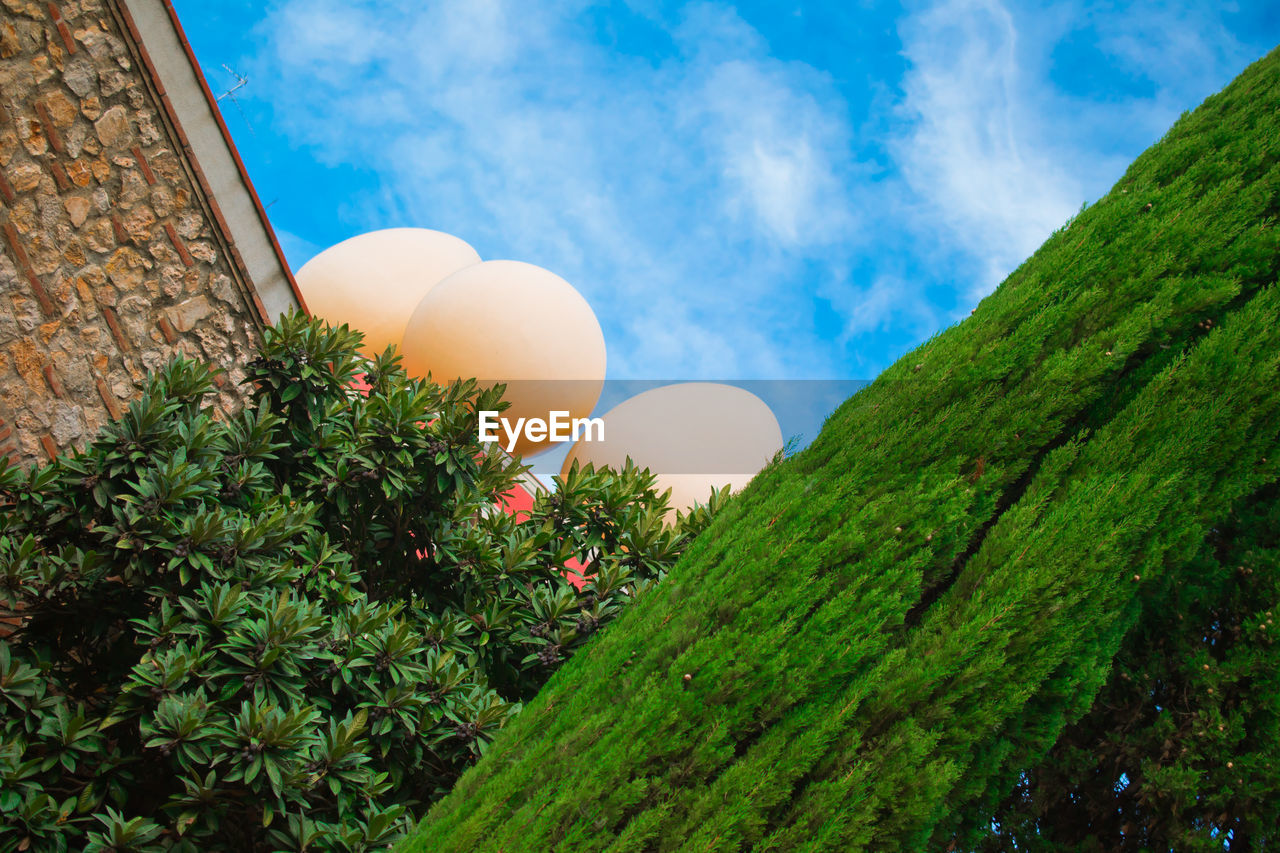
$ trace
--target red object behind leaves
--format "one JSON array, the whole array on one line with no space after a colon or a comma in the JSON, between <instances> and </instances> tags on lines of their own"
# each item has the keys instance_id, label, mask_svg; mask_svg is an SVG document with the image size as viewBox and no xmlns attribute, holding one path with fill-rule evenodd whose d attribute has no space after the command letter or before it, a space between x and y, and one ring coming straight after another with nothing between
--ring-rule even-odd
<instances>
[{"instance_id":1,"label":"red object behind leaves","mask_svg":"<svg viewBox=\"0 0 1280 853\"><path fill-rule=\"evenodd\" d=\"M522 512L527 515L531 514L536 496L521 484L516 484L511 490L499 497L496 505L506 514L514 516ZM587 580L583 573L586 565L576 559L572 558L565 563L565 577L579 590L586 584ZM365 379L364 374L358 374L352 379L351 387L367 396L372 387Z\"/></svg>"}]
</instances>

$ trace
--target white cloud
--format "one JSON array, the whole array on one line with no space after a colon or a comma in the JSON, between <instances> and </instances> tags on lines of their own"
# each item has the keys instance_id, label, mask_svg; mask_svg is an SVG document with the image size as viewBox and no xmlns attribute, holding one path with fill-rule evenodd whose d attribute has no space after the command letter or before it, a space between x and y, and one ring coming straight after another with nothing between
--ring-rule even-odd
<instances>
[{"instance_id":1,"label":"white cloud","mask_svg":"<svg viewBox=\"0 0 1280 853\"><path fill-rule=\"evenodd\" d=\"M880 331L892 323L908 320L915 324L917 333L927 334L929 330L937 328L939 318L916 288L898 276L883 275L876 278L868 288L846 291L839 303L847 319L844 332L846 340L869 332Z\"/></svg>"},{"instance_id":2,"label":"white cloud","mask_svg":"<svg viewBox=\"0 0 1280 853\"><path fill-rule=\"evenodd\" d=\"M1040 5L993 0L941 0L903 18L899 27L908 68L897 108L900 126L891 146L909 193L897 200L903 222L921 238L925 257L931 243L941 254L958 252L971 260L959 269L973 278L958 313L963 316L972 300L989 292L1087 201L1103 195L1137 153L1158 139L1180 114L1229 81L1252 57L1223 24L1225 6L1140 0L1122 7L1083 1ZM1093 50L1071 61L1057 58L1057 48L1070 41ZM1076 81L1077 91L1062 88L1065 80Z\"/></svg>"},{"instance_id":3,"label":"white cloud","mask_svg":"<svg viewBox=\"0 0 1280 853\"><path fill-rule=\"evenodd\" d=\"M905 21L902 30L905 55L912 65L904 80L901 110L908 127L894 146L904 179L915 195L920 214L934 221L965 251L979 260L980 276L973 287L977 295L988 292L1080 207L1085 195L1077 174L1040 133L1043 118L1027 100L1027 82L1020 77L1017 30L1011 13L996 0L949 0Z\"/></svg>"},{"instance_id":4,"label":"white cloud","mask_svg":"<svg viewBox=\"0 0 1280 853\"><path fill-rule=\"evenodd\" d=\"M1235 73L1255 57L1223 23L1222 14L1236 11L1233 3L1195 4L1168 3L1161 0L1137 0L1115 14L1091 9L1086 13L1098 31L1098 47L1126 69L1162 84L1157 99L1177 102L1180 97L1204 88L1207 77L1214 78Z\"/></svg>"},{"instance_id":5,"label":"white cloud","mask_svg":"<svg viewBox=\"0 0 1280 853\"><path fill-rule=\"evenodd\" d=\"M729 61L712 65L703 84L684 109L703 129L704 138L711 144L726 180L725 210L735 222L751 224L779 246L792 248L816 245L850 237L855 220L847 188L841 180L849 175L851 164L841 161L835 153L848 150L850 131L836 104L817 102L780 69L739 61Z\"/></svg>"},{"instance_id":6,"label":"white cloud","mask_svg":"<svg viewBox=\"0 0 1280 853\"><path fill-rule=\"evenodd\" d=\"M377 38L352 38L356 33L377 33L379 29L377 18L372 11L338 2L323 2L318 6L314 3L288 5L281 10L275 24L283 36L276 47L286 63L305 63L319 80L335 82L372 62L378 55Z\"/></svg>"},{"instance_id":7,"label":"white cloud","mask_svg":"<svg viewBox=\"0 0 1280 853\"><path fill-rule=\"evenodd\" d=\"M1142 1L1124 10L1081 0L1035 7L997 0L949 0L911 7L897 22L906 69L902 79L876 79L870 66L864 103L845 68L843 83L811 65L777 58L768 39L726 3L694 2L678 9L649 0L613 4L605 17L591 0L520 4L513 0L282 0L256 30L265 47L252 68L253 96L269 101L274 125L311 157L376 176L377 189L349 199L335 213L355 232L396 225L418 225L456 232L489 258L510 257L547 266L581 289L602 319L615 378L826 376L881 366L897 352L960 317L1090 198L1098 197L1183 109L1225 83L1244 63L1242 50L1221 25L1220 13ZM1146 91L1064 91L1052 62L1069 35L1089 43L1106 82L1126 75L1150 81ZM650 39L635 50L612 41L626 27Z\"/></svg>"},{"instance_id":8,"label":"white cloud","mask_svg":"<svg viewBox=\"0 0 1280 853\"><path fill-rule=\"evenodd\" d=\"M725 5L694 5L665 27L682 54L660 63L614 52L584 36L575 8L494 0L394 7L364 3L324 6L291 0L259 30L272 47L259 69L296 97L273 99L278 118L296 140L319 148L325 161L354 163L378 173L382 191L352 208L363 229L410 223L452 231L477 246L484 258L501 253L548 267L582 289L603 320L615 376L757 375L784 370L807 371L822 343L802 340L797 319L776 315L776 307L799 282L798 268L819 248L849 238L854 216L844 189L849 171L849 128L841 100L826 76L805 65L774 60L763 37ZM340 75L329 66L341 32L351 43Z\"/></svg>"}]
</instances>

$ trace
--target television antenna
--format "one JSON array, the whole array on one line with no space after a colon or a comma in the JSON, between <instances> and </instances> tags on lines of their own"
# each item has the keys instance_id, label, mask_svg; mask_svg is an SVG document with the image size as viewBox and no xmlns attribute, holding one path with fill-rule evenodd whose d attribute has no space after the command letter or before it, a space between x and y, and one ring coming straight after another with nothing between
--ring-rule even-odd
<instances>
[{"instance_id":1,"label":"television antenna","mask_svg":"<svg viewBox=\"0 0 1280 853\"><path fill-rule=\"evenodd\" d=\"M240 74L224 63L222 65L226 72L236 79L236 84L215 98L216 102L221 102L225 98L229 98L235 105L251 134L257 136L241 105L236 98L234 93L243 88L249 83L248 78Z\"/></svg>"}]
</instances>

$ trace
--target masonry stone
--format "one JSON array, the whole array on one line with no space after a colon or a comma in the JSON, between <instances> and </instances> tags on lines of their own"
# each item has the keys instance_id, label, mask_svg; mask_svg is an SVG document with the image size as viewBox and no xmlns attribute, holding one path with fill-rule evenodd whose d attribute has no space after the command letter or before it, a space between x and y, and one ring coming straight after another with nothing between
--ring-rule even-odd
<instances>
[{"instance_id":1,"label":"masonry stone","mask_svg":"<svg viewBox=\"0 0 1280 853\"><path fill-rule=\"evenodd\" d=\"M80 407L66 403L60 402L53 405L53 415L50 427L50 432L57 444L64 446L72 443L84 434L83 416Z\"/></svg>"},{"instance_id":2,"label":"masonry stone","mask_svg":"<svg viewBox=\"0 0 1280 853\"><path fill-rule=\"evenodd\" d=\"M62 130L71 127L77 116L77 107L63 91L55 90L42 100L45 110L51 119L55 129Z\"/></svg>"},{"instance_id":3,"label":"masonry stone","mask_svg":"<svg viewBox=\"0 0 1280 853\"><path fill-rule=\"evenodd\" d=\"M69 90L79 98L98 101L94 94L97 83L97 75L91 62L86 58L76 58L65 63L62 72L63 81ZM82 100L82 104L86 101Z\"/></svg>"},{"instance_id":4,"label":"masonry stone","mask_svg":"<svg viewBox=\"0 0 1280 853\"><path fill-rule=\"evenodd\" d=\"M188 245L188 251L193 258L212 264L216 261L217 257L216 250L207 242L201 241L193 242Z\"/></svg>"},{"instance_id":5,"label":"masonry stone","mask_svg":"<svg viewBox=\"0 0 1280 853\"><path fill-rule=\"evenodd\" d=\"M38 307L34 301L14 294L11 298L13 306L13 311L12 315L21 332L26 335L33 333L41 318Z\"/></svg>"},{"instance_id":6,"label":"masonry stone","mask_svg":"<svg viewBox=\"0 0 1280 853\"><path fill-rule=\"evenodd\" d=\"M177 185L182 180L183 172L180 160L170 151L162 150L150 159L152 171L160 179L171 185Z\"/></svg>"},{"instance_id":7,"label":"masonry stone","mask_svg":"<svg viewBox=\"0 0 1280 853\"><path fill-rule=\"evenodd\" d=\"M260 319L245 295L247 284L233 261L204 189L196 183L180 139L124 23L119 0L0 1L0 178L0 380L0 398L15 426L14 457L23 463L45 460L44 438L63 451L82 445L139 391L147 376L179 351L228 367L237 383L260 335ZM222 388L214 410L232 412L244 402L236 384ZM69 52L55 22L55 14L67 23L76 49Z\"/></svg>"},{"instance_id":8,"label":"masonry stone","mask_svg":"<svg viewBox=\"0 0 1280 853\"><path fill-rule=\"evenodd\" d=\"M137 123L137 128L140 140L143 145L149 146L155 144L161 137L161 133L156 124L153 117L149 114L143 114L138 116Z\"/></svg>"},{"instance_id":9,"label":"masonry stone","mask_svg":"<svg viewBox=\"0 0 1280 853\"><path fill-rule=\"evenodd\" d=\"M110 148L130 142L130 127L128 113L124 106L117 104L104 112L98 120L93 123L97 137L104 147Z\"/></svg>"},{"instance_id":10,"label":"masonry stone","mask_svg":"<svg viewBox=\"0 0 1280 853\"><path fill-rule=\"evenodd\" d=\"M56 370L68 392L75 395L87 395L93 392L93 378L90 371L88 360L83 356L70 351L53 352L52 359Z\"/></svg>"},{"instance_id":11,"label":"masonry stone","mask_svg":"<svg viewBox=\"0 0 1280 853\"><path fill-rule=\"evenodd\" d=\"M168 217L174 212L175 199L173 194L167 187L161 186L157 186L152 188L150 195L151 205L156 215L160 217Z\"/></svg>"},{"instance_id":12,"label":"masonry stone","mask_svg":"<svg viewBox=\"0 0 1280 853\"><path fill-rule=\"evenodd\" d=\"M148 205L141 204L131 209L123 218L123 225L126 232L136 244L143 245L150 241L152 234L152 227L158 220Z\"/></svg>"},{"instance_id":13,"label":"masonry stone","mask_svg":"<svg viewBox=\"0 0 1280 853\"><path fill-rule=\"evenodd\" d=\"M196 216L189 212L185 212L177 217L178 223L176 227L177 233L186 239L190 240L197 238L205 227L205 220L201 217Z\"/></svg>"},{"instance_id":14,"label":"masonry stone","mask_svg":"<svg viewBox=\"0 0 1280 853\"><path fill-rule=\"evenodd\" d=\"M64 202L71 224L76 228L82 226L87 218L92 208L91 202L82 196L72 196L65 199Z\"/></svg>"}]
</instances>

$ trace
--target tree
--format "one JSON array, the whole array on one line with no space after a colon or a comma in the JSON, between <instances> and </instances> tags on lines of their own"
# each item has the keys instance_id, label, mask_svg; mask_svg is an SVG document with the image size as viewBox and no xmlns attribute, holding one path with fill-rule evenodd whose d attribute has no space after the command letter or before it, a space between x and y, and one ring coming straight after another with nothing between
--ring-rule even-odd
<instances>
[{"instance_id":1,"label":"tree","mask_svg":"<svg viewBox=\"0 0 1280 853\"><path fill-rule=\"evenodd\" d=\"M1280 230L1280 52L1271 53L1187 117L1135 162L1114 189L1059 230L964 322L932 338L835 411L811 447L757 477L689 548L664 582L543 690L426 819L403 851L685 850L1268 849L1277 842L1276 659L1269 621L1278 605L1274 485L1280 476Z\"/></svg>"},{"instance_id":2,"label":"tree","mask_svg":"<svg viewBox=\"0 0 1280 853\"><path fill-rule=\"evenodd\" d=\"M248 366L254 402L235 417L219 418L201 406L213 390L213 370L180 358L155 375L143 395L86 449L37 469L0 468L0 603L19 625L0 641L0 702L4 707L0 768L0 850L366 849L390 842L471 763L557 668L660 578L725 495L665 525L666 500L646 470L575 469L525 515L513 517L493 507L525 468L477 441L477 411L505 408L500 388L480 389L473 380L441 386L407 377L391 351L370 362L356 354L361 335L294 314L267 332L261 355ZM588 561L580 590L565 575L570 557ZM359 373L370 386L366 396L352 389Z\"/></svg>"},{"instance_id":3,"label":"tree","mask_svg":"<svg viewBox=\"0 0 1280 853\"><path fill-rule=\"evenodd\" d=\"M1066 727L1048 754L1024 775L996 811L986 849L1117 851L1169 850L1215 852L1264 849L1280 823L1280 777L1276 745L1280 740L1280 674L1274 640L1276 604L1280 599L1280 506L1275 481L1241 500L1208 536L1184 571L1164 577L1144 604L1144 616L1125 639L1106 682L1086 716Z\"/></svg>"}]
</instances>

